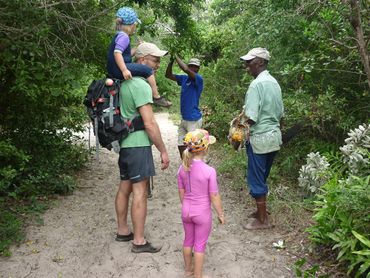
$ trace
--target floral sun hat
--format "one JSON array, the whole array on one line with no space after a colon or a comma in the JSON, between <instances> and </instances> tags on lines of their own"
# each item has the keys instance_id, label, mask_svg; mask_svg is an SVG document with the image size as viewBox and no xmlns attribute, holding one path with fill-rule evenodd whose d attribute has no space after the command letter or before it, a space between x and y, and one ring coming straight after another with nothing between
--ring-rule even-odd
<instances>
[{"instance_id":1,"label":"floral sun hat","mask_svg":"<svg viewBox=\"0 0 370 278\"><path fill-rule=\"evenodd\" d=\"M116 16L121 19L123 25L131 25L137 22L138 23L140 24L141 22L138 17L136 13L132 8L126 7L122 7L117 11Z\"/></svg>"},{"instance_id":2,"label":"floral sun hat","mask_svg":"<svg viewBox=\"0 0 370 278\"><path fill-rule=\"evenodd\" d=\"M209 132L203 129L197 129L195 130L187 133L184 139L184 144L191 153L194 153L202 151L208 148L209 145L214 143L216 142L216 138L208 133Z\"/></svg>"}]
</instances>

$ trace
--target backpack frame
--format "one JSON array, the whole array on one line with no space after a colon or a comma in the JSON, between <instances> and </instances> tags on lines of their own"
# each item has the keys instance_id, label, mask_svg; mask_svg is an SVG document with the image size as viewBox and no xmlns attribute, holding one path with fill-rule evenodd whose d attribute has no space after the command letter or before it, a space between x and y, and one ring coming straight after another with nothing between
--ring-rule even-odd
<instances>
[{"instance_id":1,"label":"backpack frame","mask_svg":"<svg viewBox=\"0 0 370 278\"><path fill-rule=\"evenodd\" d=\"M84 104L87 108L87 112L94 126L94 133L96 137L97 152L99 148L99 144L103 147L111 150L116 140L119 143L129 135L129 133L144 129L144 125L142 119L139 114L130 119L125 119L121 116L120 109L120 89L122 81L118 79L104 78L105 79L94 80L89 86L84 100Z\"/></svg>"}]
</instances>

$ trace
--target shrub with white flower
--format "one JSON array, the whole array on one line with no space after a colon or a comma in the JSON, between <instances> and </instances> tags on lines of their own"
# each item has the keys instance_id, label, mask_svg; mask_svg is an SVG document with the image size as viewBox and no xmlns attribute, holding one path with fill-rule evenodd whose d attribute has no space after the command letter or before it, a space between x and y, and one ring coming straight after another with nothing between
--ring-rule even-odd
<instances>
[{"instance_id":1,"label":"shrub with white flower","mask_svg":"<svg viewBox=\"0 0 370 278\"><path fill-rule=\"evenodd\" d=\"M348 133L349 137L345 141L346 144L340 148L343 155L343 159L344 163L348 165L349 173L351 175L359 175L361 176L369 174L370 170L370 125L363 124Z\"/></svg>"},{"instance_id":2,"label":"shrub with white flower","mask_svg":"<svg viewBox=\"0 0 370 278\"><path fill-rule=\"evenodd\" d=\"M330 165L325 157L321 156L319 152L313 153L314 152L307 154L307 164L302 166L299 172L300 174L298 179L299 183L299 186L312 193L316 192L319 188L329 180L330 174L328 170Z\"/></svg>"}]
</instances>

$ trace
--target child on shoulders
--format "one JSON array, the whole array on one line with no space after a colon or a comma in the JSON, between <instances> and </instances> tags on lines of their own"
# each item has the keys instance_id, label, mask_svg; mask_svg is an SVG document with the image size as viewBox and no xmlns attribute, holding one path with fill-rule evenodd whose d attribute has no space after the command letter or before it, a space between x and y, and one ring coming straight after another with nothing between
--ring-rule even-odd
<instances>
[{"instance_id":1,"label":"child on shoulders","mask_svg":"<svg viewBox=\"0 0 370 278\"><path fill-rule=\"evenodd\" d=\"M147 79L152 89L153 99L154 104L161 106L168 107L173 104L167 100L162 96L160 96L158 90L153 70L149 66L135 63L132 62L132 58L135 54L137 48L131 48L130 41L130 36L135 33L138 22L141 23L137 16L136 12L131 8L127 7L123 7L118 10L116 14L116 30L117 32L113 38L109 47L107 69L109 77L124 80L132 79L132 76L139 76Z\"/></svg>"}]
</instances>

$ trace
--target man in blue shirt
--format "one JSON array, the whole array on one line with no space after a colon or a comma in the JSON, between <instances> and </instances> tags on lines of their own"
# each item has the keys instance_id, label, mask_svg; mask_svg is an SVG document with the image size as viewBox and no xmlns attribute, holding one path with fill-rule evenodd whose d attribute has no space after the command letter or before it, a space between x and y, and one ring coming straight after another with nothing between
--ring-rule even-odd
<instances>
[{"instance_id":1,"label":"man in blue shirt","mask_svg":"<svg viewBox=\"0 0 370 278\"><path fill-rule=\"evenodd\" d=\"M202 125L202 114L199 108L199 101L203 88L203 77L198 73L200 68L200 63L199 59L193 58L186 65L177 55L171 58L166 71L166 78L176 81L179 86L181 86L181 94L180 103L182 120L179 126L178 135L178 148L180 153L180 157L182 157L182 153L186 148L183 143L184 138L187 133L201 127ZM179 66L187 75L181 75L173 74L172 69L175 58Z\"/></svg>"}]
</instances>

